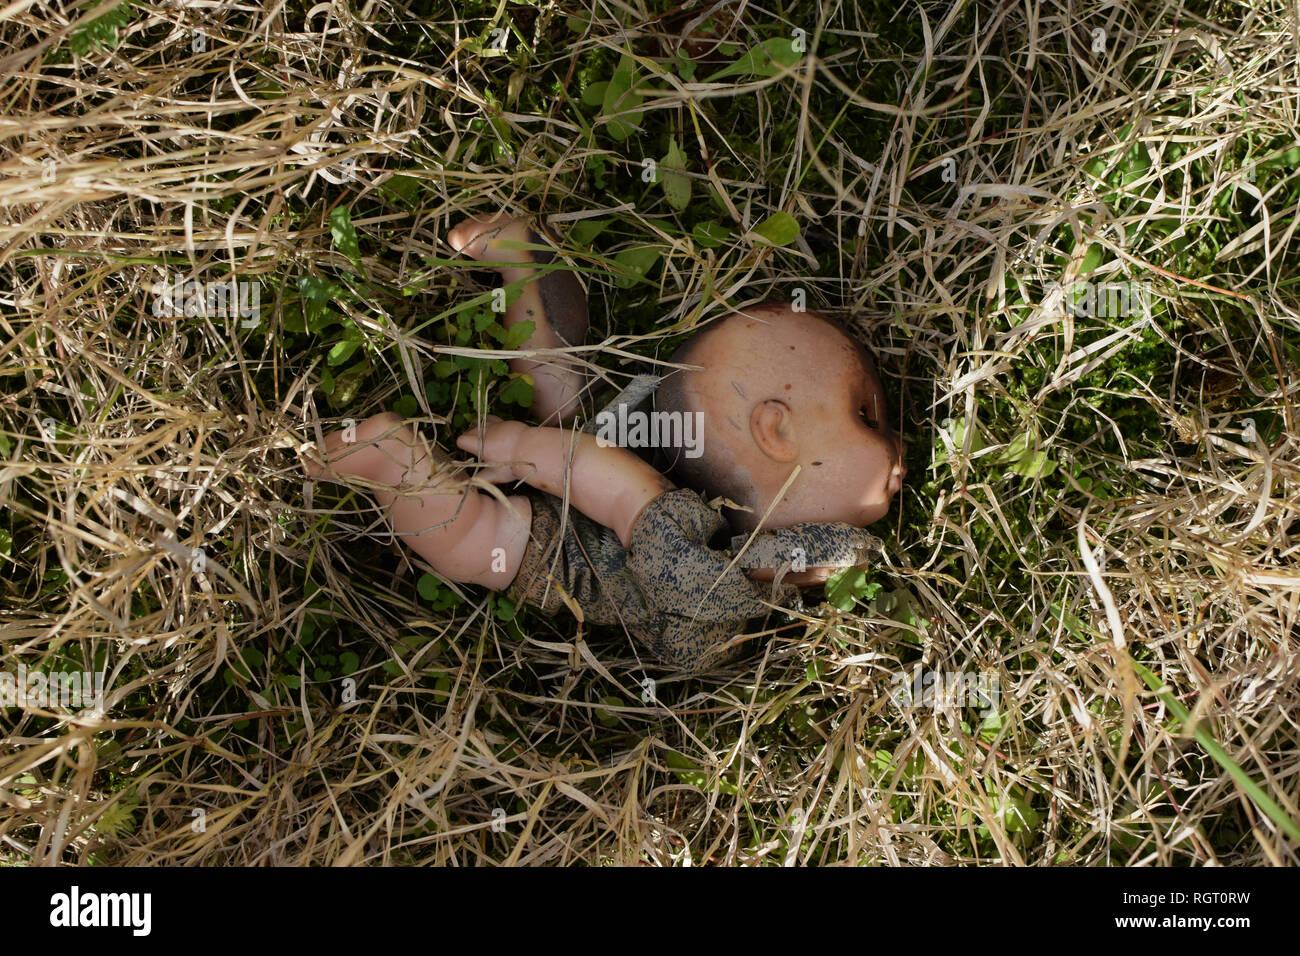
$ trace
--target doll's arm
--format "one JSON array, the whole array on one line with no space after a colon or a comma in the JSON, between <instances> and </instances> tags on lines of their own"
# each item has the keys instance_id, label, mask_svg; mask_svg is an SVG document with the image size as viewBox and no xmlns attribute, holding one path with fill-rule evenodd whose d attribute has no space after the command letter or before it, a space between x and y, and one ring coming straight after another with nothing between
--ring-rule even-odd
<instances>
[{"instance_id":1,"label":"doll's arm","mask_svg":"<svg viewBox=\"0 0 1300 956\"><path fill-rule=\"evenodd\" d=\"M451 459L435 446L426 444L395 414L384 412L356 425L354 440L344 443L345 430L328 435L321 461L304 460L304 469L310 477L338 481L349 475L373 485L371 489L401 541L422 556L446 579L501 589L513 582L527 544L531 522L531 506L525 495L507 497L506 504L453 478L445 467Z\"/></svg>"},{"instance_id":2,"label":"doll's arm","mask_svg":"<svg viewBox=\"0 0 1300 956\"><path fill-rule=\"evenodd\" d=\"M549 243L524 220L498 216L492 219L465 219L450 231L447 238L452 247L468 256L497 267L505 284L524 282L518 298L507 307L503 323L507 329L523 321L535 322L534 332L521 346L526 349L554 349L583 344L589 323L585 292L572 271L554 270L539 276L536 269L518 263L550 264L555 253L502 246L521 243L545 246ZM571 420L581 410L581 397L588 380L581 364L574 359L560 356L544 361L520 358L509 361L513 372L530 375L534 381L532 412L541 424L560 424Z\"/></svg>"},{"instance_id":3,"label":"doll's arm","mask_svg":"<svg viewBox=\"0 0 1300 956\"><path fill-rule=\"evenodd\" d=\"M569 501L578 510L600 524L614 530L624 547L630 546L632 529L647 504L674 487L663 475L634 454L619 447L600 447L593 435L558 428L536 427L489 418L481 444L477 431L458 437L457 446L490 462L507 462L510 476L557 497L564 497L566 470L569 475Z\"/></svg>"}]
</instances>

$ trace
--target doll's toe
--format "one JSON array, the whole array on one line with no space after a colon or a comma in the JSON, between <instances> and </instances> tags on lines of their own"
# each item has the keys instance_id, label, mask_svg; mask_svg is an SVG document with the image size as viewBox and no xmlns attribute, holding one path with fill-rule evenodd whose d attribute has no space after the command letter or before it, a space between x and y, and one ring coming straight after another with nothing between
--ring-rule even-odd
<instances>
[{"instance_id":1,"label":"doll's toe","mask_svg":"<svg viewBox=\"0 0 1300 956\"><path fill-rule=\"evenodd\" d=\"M484 221L476 219L467 219L462 221L449 231L447 235L448 242L457 252L463 252L465 248L483 229Z\"/></svg>"},{"instance_id":2,"label":"doll's toe","mask_svg":"<svg viewBox=\"0 0 1300 956\"><path fill-rule=\"evenodd\" d=\"M448 233L447 241L454 249L471 258L486 262L517 262L527 255L520 250L500 248L494 240L506 240L510 242L528 242L528 221L503 214L490 218L470 218L461 222Z\"/></svg>"}]
</instances>

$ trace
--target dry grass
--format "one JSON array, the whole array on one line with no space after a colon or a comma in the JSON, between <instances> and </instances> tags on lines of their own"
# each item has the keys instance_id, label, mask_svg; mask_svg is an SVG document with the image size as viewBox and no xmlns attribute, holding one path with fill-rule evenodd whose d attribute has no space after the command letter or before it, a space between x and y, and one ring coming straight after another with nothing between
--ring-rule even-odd
<instances>
[{"instance_id":1,"label":"dry grass","mask_svg":"<svg viewBox=\"0 0 1300 956\"><path fill-rule=\"evenodd\" d=\"M661 5L508 4L513 57L481 55L496 6L383 3L270 5L132 3L116 36L76 57L69 49L104 5L15 2L0 10L0 607L0 670L98 667L108 676L105 716L0 708L0 860L46 864L721 863L1296 864L1300 813L1296 406L1300 358L1295 284L1297 12L1284 2L1159 5L1050 2L895 5L748 7L734 34L745 45L804 28L817 55L774 77L688 83L663 65ZM439 325L485 288L440 239L460 216L506 207L555 218L558 231L595 216L614 223L593 245L570 248L591 292L595 367L626 377L702 318L803 285L812 304L853 320L883 359L913 468L898 509L880 528L889 552L874 602L780 620L749 660L703 679L682 680L640 661L629 641L529 614L507 625L481 590L440 608L416 594L419 566L382 539L362 498L319 485L307 501L294 448L343 416L371 414L408 392L445 448L451 411L425 400L433 362L454 353ZM320 385L331 340L285 329L304 275L352 285L335 306L351 318L370 368L357 396L332 408ZM156 318L150 286L174 273L262 281L263 327L246 331L231 317ZM972 708L900 708L889 693L917 663L946 673L992 671L1001 683L1000 717L982 723ZM621 143L578 97L619 48L638 53L645 134ZM1063 309L1059 288L1080 277L1140 283L1151 316L1087 317ZM664 132L678 131L699 206L677 213L639 179L642 148L660 157ZM651 286L614 284L610 256L649 243L665 253ZM779 209L800 220L801 238L775 252L742 232ZM330 212L350 208L362 250L354 264L332 238ZM700 215L738 224L732 239L707 250L689 236ZM408 202L383 187L397 169L419 180ZM644 677L657 679L658 707L640 702ZM1200 721L1196 735L1179 721L1171 697ZM361 699L344 703L345 670Z\"/></svg>"}]
</instances>

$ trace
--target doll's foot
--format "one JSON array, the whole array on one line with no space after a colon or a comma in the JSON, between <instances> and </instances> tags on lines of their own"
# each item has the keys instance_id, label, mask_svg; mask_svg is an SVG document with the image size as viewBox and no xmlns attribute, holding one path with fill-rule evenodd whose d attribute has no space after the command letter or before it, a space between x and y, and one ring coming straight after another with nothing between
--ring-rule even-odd
<instances>
[{"instance_id":1,"label":"doll's foot","mask_svg":"<svg viewBox=\"0 0 1300 956\"><path fill-rule=\"evenodd\" d=\"M464 220L448 233L448 242L458 251L476 260L496 266L506 282L536 280L524 292L535 286L540 295L540 310L514 315L507 309L507 322L521 321L526 318L536 322L539 332L543 324L548 325L565 345L583 344L589 324L586 295L574 274L566 270L549 271L542 275L531 265L550 265L555 259L554 251L520 248L521 244L548 247L552 246L548 239L532 227L527 220L503 216L488 219L472 218ZM503 263L524 264L520 265L498 265Z\"/></svg>"},{"instance_id":2,"label":"doll's foot","mask_svg":"<svg viewBox=\"0 0 1300 956\"><path fill-rule=\"evenodd\" d=\"M507 329L522 321L534 322L534 333L522 344L521 349L559 349L584 343L589 322L585 292L573 273L563 269L540 274L535 266L548 265L556 259L554 251L520 248L521 244L549 247L550 243L524 220L503 215L490 218L466 218L448 233L447 240L459 252L497 268L506 284L523 282L519 297L507 307L503 323ZM523 358L510 361L513 372L530 375L534 381L533 412L540 424L557 424L569 421L582 409L581 397L587 385L587 376L578 361L560 357L545 362Z\"/></svg>"}]
</instances>

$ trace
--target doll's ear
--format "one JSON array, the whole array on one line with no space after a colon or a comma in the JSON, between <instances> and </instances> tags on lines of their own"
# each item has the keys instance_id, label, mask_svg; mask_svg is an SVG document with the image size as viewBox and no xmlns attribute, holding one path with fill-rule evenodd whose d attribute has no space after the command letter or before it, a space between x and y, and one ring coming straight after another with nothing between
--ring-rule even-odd
<instances>
[{"instance_id":1,"label":"doll's ear","mask_svg":"<svg viewBox=\"0 0 1300 956\"><path fill-rule=\"evenodd\" d=\"M770 399L760 403L753 408L750 419L751 436L758 447L764 454L775 461L784 462L794 461L798 455L798 445L790 408L780 400Z\"/></svg>"}]
</instances>

